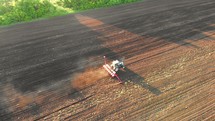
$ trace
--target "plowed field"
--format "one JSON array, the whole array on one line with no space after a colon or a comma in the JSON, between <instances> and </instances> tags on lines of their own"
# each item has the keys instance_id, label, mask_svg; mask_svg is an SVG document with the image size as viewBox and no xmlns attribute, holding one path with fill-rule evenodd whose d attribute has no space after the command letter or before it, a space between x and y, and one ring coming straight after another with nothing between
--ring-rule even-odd
<instances>
[{"instance_id":1,"label":"plowed field","mask_svg":"<svg viewBox=\"0 0 215 121\"><path fill-rule=\"evenodd\" d=\"M215 0L145 0L140 2L113 7L87 11L51 19L19 24L7 27L0 28L0 121L12 120L16 121L23 120L72 120L76 121L81 120L123 120L121 121L163 120L171 121L178 120L215 120ZM120 85L116 78L110 78L106 71L102 67L104 54L108 59L109 64L114 59L124 58L126 69L118 73L124 83Z\"/></svg>"}]
</instances>

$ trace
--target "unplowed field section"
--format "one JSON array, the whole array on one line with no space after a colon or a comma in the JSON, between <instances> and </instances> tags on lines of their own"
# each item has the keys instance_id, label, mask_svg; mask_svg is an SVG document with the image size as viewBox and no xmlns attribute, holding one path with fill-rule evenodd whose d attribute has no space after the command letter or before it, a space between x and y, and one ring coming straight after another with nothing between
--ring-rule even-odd
<instances>
[{"instance_id":1,"label":"unplowed field section","mask_svg":"<svg viewBox=\"0 0 215 121\"><path fill-rule=\"evenodd\" d=\"M0 28L0 121L12 120L16 121L23 120L75 120L111 120L136 120L165 120L169 121L178 120L215 120L215 0L145 0L144 1L115 7L88 11L50 19L15 25L8 27ZM119 72L119 76L125 83L119 84L116 78L110 78L106 71L102 67L104 54L106 55L109 63L114 59L124 58L126 69Z\"/></svg>"}]
</instances>

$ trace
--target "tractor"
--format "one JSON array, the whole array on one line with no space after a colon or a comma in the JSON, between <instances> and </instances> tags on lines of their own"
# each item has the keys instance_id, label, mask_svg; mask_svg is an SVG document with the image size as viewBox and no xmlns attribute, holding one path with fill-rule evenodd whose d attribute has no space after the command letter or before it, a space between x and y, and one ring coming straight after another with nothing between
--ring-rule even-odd
<instances>
[{"instance_id":1,"label":"tractor","mask_svg":"<svg viewBox=\"0 0 215 121\"><path fill-rule=\"evenodd\" d=\"M109 74L112 78L116 77L119 81L121 84L123 82L119 77L117 74L117 73L120 69L124 69L125 67L123 61L115 60L112 61L111 65L107 64L106 56L104 56L104 63L103 67Z\"/></svg>"}]
</instances>

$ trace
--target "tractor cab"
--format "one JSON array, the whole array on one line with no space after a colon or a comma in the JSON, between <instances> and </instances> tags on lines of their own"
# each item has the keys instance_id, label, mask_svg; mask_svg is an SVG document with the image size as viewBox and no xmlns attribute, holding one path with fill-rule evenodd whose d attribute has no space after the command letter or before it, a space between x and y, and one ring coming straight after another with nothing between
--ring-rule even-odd
<instances>
[{"instance_id":1,"label":"tractor cab","mask_svg":"<svg viewBox=\"0 0 215 121\"><path fill-rule=\"evenodd\" d=\"M124 70L125 67L123 61L115 60L113 62L112 60L111 68L116 72L120 70L122 67Z\"/></svg>"}]
</instances>

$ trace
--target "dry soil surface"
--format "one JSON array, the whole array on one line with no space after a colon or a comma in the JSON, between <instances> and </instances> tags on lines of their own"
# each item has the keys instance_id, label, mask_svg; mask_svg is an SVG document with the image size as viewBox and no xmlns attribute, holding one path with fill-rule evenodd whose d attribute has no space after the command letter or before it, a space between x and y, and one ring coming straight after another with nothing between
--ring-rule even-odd
<instances>
[{"instance_id":1,"label":"dry soil surface","mask_svg":"<svg viewBox=\"0 0 215 121\"><path fill-rule=\"evenodd\" d=\"M161 120L171 121L178 120L215 120L215 0L145 0L140 2L108 8L92 10L55 18L10 26L0 28L0 121L12 120L16 121L23 120L76 120L74 121L83 120L118 120L126 121ZM113 59L124 58L126 69L119 72L119 77L125 82L121 85L116 78L110 78L106 71L102 67L104 55L107 56L109 64Z\"/></svg>"}]
</instances>

